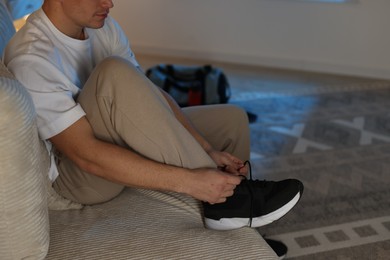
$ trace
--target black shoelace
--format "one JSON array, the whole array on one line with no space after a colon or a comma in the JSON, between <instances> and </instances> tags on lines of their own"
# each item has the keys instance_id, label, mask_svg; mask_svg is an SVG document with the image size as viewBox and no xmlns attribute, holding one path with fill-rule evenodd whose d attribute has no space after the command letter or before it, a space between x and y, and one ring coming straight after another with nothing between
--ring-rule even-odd
<instances>
[{"instance_id":1,"label":"black shoelace","mask_svg":"<svg viewBox=\"0 0 390 260\"><path fill-rule=\"evenodd\" d=\"M246 181L246 185L249 191L250 197L250 206L249 223L249 227L252 227L253 211L253 207L254 195L252 190L250 186L250 184L251 182ZM249 160L248 160L244 162L244 166L247 165L248 165L249 171L249 181L253 181L252 176L252 170L251 165Z\"/></svg>"}]
</instances>

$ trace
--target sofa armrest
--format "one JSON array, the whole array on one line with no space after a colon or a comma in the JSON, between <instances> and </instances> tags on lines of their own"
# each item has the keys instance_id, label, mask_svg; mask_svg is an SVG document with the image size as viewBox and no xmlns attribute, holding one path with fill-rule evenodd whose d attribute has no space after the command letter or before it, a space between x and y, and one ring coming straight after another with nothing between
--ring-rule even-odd
<instances>
[{"instance_id":1,"label":"sofa armrest","mask_svg":"<svg viewBox=\"0 0 390 260\"><path fill-rule=\"evenodd\" d=\"M46 196L46 185L43 172L47 173L48 168L47 159L41 158L42 152L42 144L39 139L35 122L35 111L30 96L17 80L13 79L2 63L0 63L0 251L1 259L44 259L47 253L49 245L49 223Z\"/></svg>"}]
</instances>

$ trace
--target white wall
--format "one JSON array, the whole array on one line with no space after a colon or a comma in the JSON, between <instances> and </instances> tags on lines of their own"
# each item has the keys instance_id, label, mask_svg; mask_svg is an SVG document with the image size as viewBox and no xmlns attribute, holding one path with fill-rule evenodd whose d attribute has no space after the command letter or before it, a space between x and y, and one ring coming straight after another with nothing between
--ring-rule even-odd
<instances>
[{"instance_id":1,"label":"white wall","mask_svg":"<svg viewBox=\"0 0 390 260\"><path fill-rule=\"evenodd\" d=\"M141 54L145 53L178 57L203 59L207 60L270 66L297 69L386 78L390 79L390 0L360 0L356 3L337 4L323 3L313 3L296 0L115 0L115 7L111 13L120 23L129 37L134 51Z\"/></svg>"}]
</instances>

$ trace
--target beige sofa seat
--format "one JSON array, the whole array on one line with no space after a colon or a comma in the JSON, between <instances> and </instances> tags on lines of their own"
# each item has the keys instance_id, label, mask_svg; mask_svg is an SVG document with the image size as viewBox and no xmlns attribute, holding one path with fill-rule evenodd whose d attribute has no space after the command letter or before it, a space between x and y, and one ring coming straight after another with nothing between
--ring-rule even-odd
<instances>
[{"instance_id":1,"label":"beige sofa seat","mask_svg":"<svg viewBox=\"0 0 390 260\"><path fill-rule=\"evenodd\" d=\"M57 211L50 213L51 233L51 244L47 259L219 259L275 259L275 255L255 229L246 228L230 231L212 231L204 228L201 212L199 203L193 199L179 194L132 189L127 188L118 198L103 204L90 207L86 207L82 210L72 210L63 212Z\"/></svg>"}]
</instances>

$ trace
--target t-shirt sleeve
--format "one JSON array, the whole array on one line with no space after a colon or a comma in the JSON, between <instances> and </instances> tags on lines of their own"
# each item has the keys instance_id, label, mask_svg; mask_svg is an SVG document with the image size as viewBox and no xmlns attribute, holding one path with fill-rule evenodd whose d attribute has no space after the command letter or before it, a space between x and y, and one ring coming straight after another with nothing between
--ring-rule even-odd
<instances>
[{"instance_id":1,"label":"t-shirt sleeve","mask_svg":"<svg viewBox=\"0 0 390 260\"><path fill-rule=\"evenodd\" d=\"M34 103L37 115L37 124L40 137L44 140L48 139L60 133L70 126L86 114L79 104L75 101L74 97L78 94L79 90L58 68L43 58L31 55L25 55L22 57L18 57L12 60L7 66L8 68L15 76L26 88L30 94Z\"/></svg>"}]
</instances>

